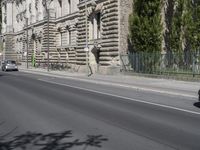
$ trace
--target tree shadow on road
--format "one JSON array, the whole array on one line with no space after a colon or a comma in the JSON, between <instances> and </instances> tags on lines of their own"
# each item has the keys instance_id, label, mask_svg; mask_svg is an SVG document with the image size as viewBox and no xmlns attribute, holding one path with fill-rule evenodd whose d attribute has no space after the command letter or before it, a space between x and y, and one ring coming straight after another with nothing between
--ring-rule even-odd
<instances>
[{"instance_id":1,"label":"tree shadow on road","mask_svg":"<svg viewBox=\"0 0 200 150\"><path fill-rule=\"evenodd\" d=\"M1 135L0 136L0 150L28 150L32 149L37 150L68 150L75 147L80 147L80 149L85 150L86 150L90 147L94 147L101 148L102 146L102 142L108 141L109 140L102 135L87 135L85 139L83 140L78 139L74 138L71 130L70 130L58 133L50 133L46 134L33 132L28 132L24 134L12 137L11 139L5 138L5 136Z\"/></svg>"},{"instance_id":2,"label":"tree shadow on road","mask_svg":"<svg viewBox=\"0 0 200 150\"><path fill-rule=\"evenodd\" d=\"M200 102L195 102L193 105L198 108L200 108Z\"/></svg>"}]
</instances>

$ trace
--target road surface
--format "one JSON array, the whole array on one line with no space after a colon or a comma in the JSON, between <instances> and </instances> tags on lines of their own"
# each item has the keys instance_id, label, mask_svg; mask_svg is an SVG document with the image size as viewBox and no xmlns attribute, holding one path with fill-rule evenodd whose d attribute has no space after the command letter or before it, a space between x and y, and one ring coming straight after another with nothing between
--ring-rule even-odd
<instances>
[{"instance_id":1,"label":"road surface","mask_svg":"<svg viewBox=\"0 0 200 150\"><path fill-rule=\"evenodd\" d=\"M102 135L108 140L101 143L102 147L100 149L105 150L200 150L200 108L194 106L196 100L191 98L148 91L139 91L135 89L127 89L129 88L90 83L68 79L63 79L54 77L31 74L19 72L0 72L0 133L3 134L12 129L16 129L8 136L11 136L23 134L29 131L46 134L54 132L59 132L72 130L74 138L84 139L86 135ZM87 150L99 149L94 147L87 147ZM82 147L76 147L80 149Z\"/></svg>"}]
</instances>

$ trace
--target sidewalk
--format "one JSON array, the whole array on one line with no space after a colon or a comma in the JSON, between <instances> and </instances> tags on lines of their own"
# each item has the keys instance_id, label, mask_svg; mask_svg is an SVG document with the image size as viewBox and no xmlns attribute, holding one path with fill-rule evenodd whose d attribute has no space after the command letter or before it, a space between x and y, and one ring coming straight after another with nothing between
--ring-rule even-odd
<instances>
[{"instance_id":1,"label":"sidewalk","mask_svg":"<svg viewBox=\"0 0 200 150\"><path fill-rule=\"evenodd\" d=\"M151 78L135 76L125 75L114 75L116 76L110 75L105 75L95 74L89 77L84 73L73 72L61 71L54 71L46 72L48 71L46 69L34 68L25 69L27 68L24 66L19 66L19 70L23 72L45 75L69 79L76 80L98 84L109 85L116 86L124 88L128 88L150 92L154 92L159 93L173 95L178 96L182 96L190 98L197 100L198 95L197 94L197 93L200 88L200 83L198 82L178 81L170 79L165 79Z\"/></svg>"}]
</instances>

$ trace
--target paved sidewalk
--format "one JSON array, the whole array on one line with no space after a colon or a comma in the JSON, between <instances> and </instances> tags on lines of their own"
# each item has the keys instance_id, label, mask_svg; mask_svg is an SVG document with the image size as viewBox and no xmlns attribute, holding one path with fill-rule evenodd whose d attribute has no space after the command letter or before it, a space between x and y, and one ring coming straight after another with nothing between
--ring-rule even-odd
<instances>
[{"instance_id":1,"label":"paved sidewalk","mask_svg":"<svg viewBox=\"0 0 200 150\"><path fill-rule=\"evenodd\" d=\"M146 91L149 92L155 92L164 94L168 94L178 96L182 96L190 98L197 100L197 92L200 88L200 83L198 82L179 81L170 79L165 79L151 78L135 76L121 75L114 75L116 76L110 75L105 75L95 74L89 77L84 73L71 72L63 71L53 71L47 72L47 69L33 68L26 69L26 67L20 66L19 69L23 72L34 73L42 75L45 75L52 76L77 80L99 84L110 85L133 89Z\"/></svg>"}]
</instances>

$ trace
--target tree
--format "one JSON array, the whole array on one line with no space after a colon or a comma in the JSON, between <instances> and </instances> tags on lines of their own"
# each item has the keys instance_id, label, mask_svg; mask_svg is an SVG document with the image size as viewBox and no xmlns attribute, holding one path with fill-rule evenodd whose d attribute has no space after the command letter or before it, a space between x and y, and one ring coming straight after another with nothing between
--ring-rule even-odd
<instances>
[{"instance_id":1,"label":"tree","mask_svg":"<svg viewBox=\"0 0 200 150\"><path fill-rule=\"evenodd\" d=\"M169 38L168 44L170 48L170 51L175 52L182 52L185 50L183 49L193 51L197 49L199 49L200 43L199 44L200 38L200 2L197 0L174 0L174 10L170 27ZM183 44L184 46L184 47L182 46Z\"/></svg>"},{"instance_id":2,"label":"tree","mask_svg":"<svg viewBox=\"0 0 200 150\"><path fill-rule=\"evenodd\" d=\"M200 50L200 1L196 0L193 1L187 2L187 8L186 12L187 12L184 17L185 34L185 37L188 42L186 43L188 43L191 50L194 51Z\"/></svg>"},{"instance_id":3,"label":"tree","mask_svg":"<svg viewBox=\"0 0 200 150\"><path fill-rule=\"evenodd\" d=\"M134 14L130 15L129 22L130 38L133 45L134 52L135 51L141 51L148 52L157 51L161 51L162 35L161 13L162 0L135 0L134 3L133 9L133 13Z\"/></svg>"},{"instance_id":4,"label":"tree","mask_svg":"<svg viewBox=\"0 0 200 150\"><path fill-rule=\"evenodd\" d=\"M2 12L1 8L3 7L0 7L0 34L1 36L2 24ZM1 40L0 43L0 54L3 50L3 44ZM0 0L0 4L2 1L3 0Z\"/></svg>"},{"instance_id":5,"label":"tree","mask_svg":"<svg viewBox=\"0 0 200 150\"><path fill-rule=\"evenodd\" d=\"M0 31L1 33L2 23L2 12L1 8L3 7L0 7ZM3 0L0 0L0 4L2 1Z\"/></svg>"},{"instance_id":6,"label":"tree","mask_svg":"<svg viewBox=\"0 0 200 150\"><path fill-rule=\"evenodd\" d=\"M185 0L174 0L174 9L173 13L172 20L170 27L169 34L169 39L168 43L169 47L169 50L174 52L178 52L182 51L182 46L183 38L182 36L183 32L182 28L183 30L183 16L185 9Z\"/></svg>"}]
</instances>

